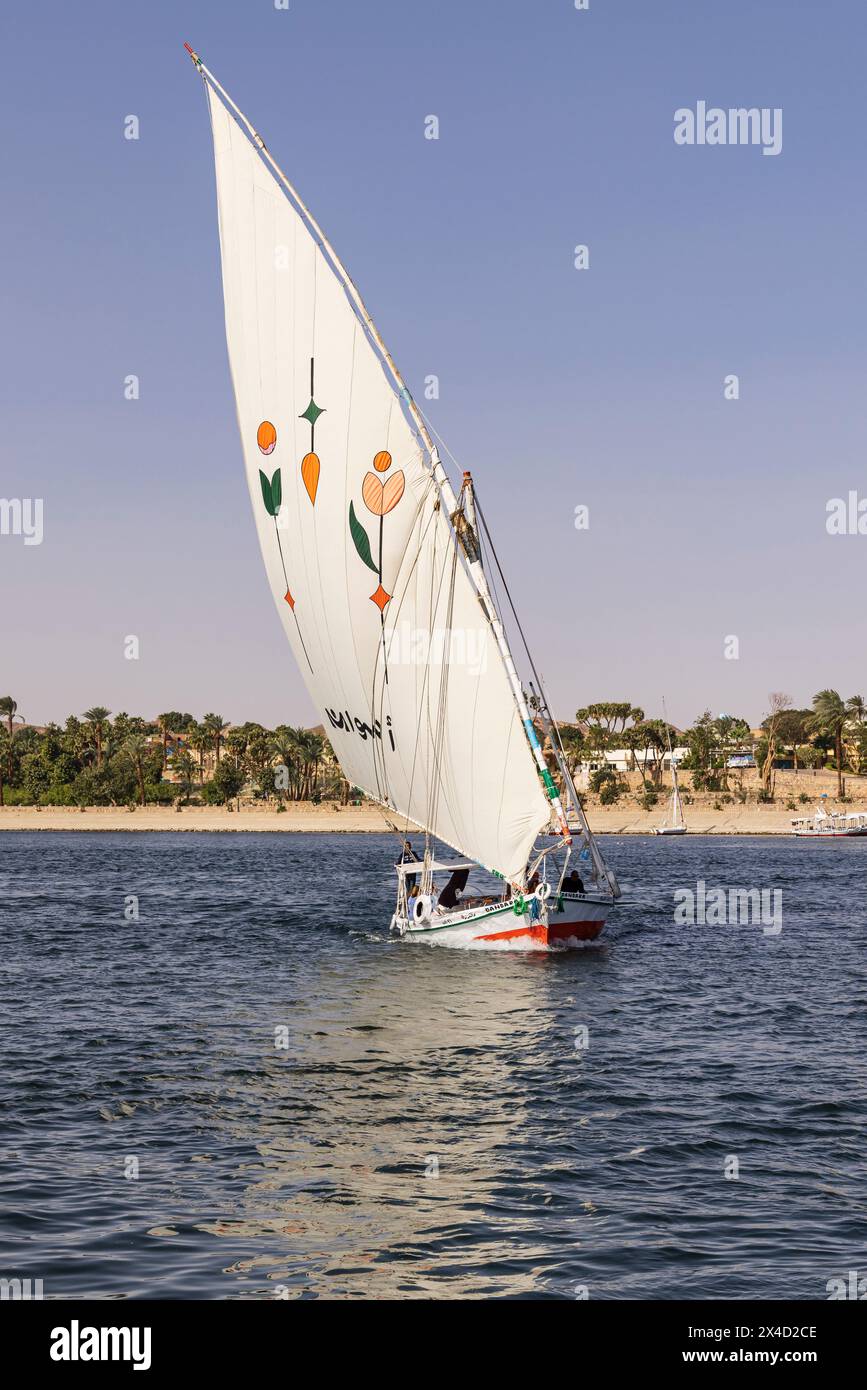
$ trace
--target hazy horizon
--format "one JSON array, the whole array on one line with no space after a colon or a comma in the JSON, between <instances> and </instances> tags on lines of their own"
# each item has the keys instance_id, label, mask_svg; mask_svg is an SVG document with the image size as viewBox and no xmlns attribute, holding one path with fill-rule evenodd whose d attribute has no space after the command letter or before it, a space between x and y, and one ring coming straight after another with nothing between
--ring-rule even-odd
<instances>
[{"instance_id":1,"label":"hazy horizon","mask_svg":"<svg viewBox=\"0 0 867 1390\"><path fill-rule=\"evenodd\" d=\"M861 66L866 14L843 0L795 11L781 0L701 12L686 2L529 6L510 0L409 8L395 0L257 9L218 1L122 9L97 0L82 11L51 1L5 17L3 104L9 125L27 134L6 144L6 330L2 347L3 499L44 499L43 543L0 534L3 595L0 685L30 722L44 724L98 704L151 718L168 707L275 725L320 723L296 670L268 590L247 494L226 357L211 140L201 83L181 45L188 39L258 128L345 260L413 393L475 483L556 716L600 700L628 700L685 728L706 708L761 722L770 690L786 691L800 708L822 687L867 694L857 647L867 535L827 533L827 502L863 488L863 391ZM678 146L673 137L675 111L699 104L781 110L782 149L769 159L758 146ZM574 269L575 246L589 245L590 269ZM724 399L724 379L737 373L741 398ZM440 399L425 400L425 378L439 376ZM128 375L139 377L140 399L123 399ZM590 529L575 530L577 506L589 506ZM428 115L439 117L439 140L423 138ZM127 636L139 638L140 659L124 659ZM139 140L123 138L129 115L139 119ZM740 656L727 660L723 644L735 635Z\"/></svg>"}]
</instances>

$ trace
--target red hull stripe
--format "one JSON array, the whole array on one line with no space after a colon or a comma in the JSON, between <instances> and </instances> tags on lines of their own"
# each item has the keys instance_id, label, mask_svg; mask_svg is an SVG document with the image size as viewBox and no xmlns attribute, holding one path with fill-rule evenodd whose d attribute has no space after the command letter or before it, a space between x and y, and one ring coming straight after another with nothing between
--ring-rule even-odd
<instances>
[{"instance_id":1,"label":"red hull stripe","mask_svg":"<svg viewBox=\"0 0 867 1390\"><path fill-rule=\"evenodd\" d=\"M546 944L551 941L557 941L573 939L584 940L594 940L601 932L604 926L604 921L582 921L584 922L554 923L547 925L539 923L494 933L481 933L474 939L491 941L508 940L518 938L528 938Z\"/></svg>"}]
</instances>

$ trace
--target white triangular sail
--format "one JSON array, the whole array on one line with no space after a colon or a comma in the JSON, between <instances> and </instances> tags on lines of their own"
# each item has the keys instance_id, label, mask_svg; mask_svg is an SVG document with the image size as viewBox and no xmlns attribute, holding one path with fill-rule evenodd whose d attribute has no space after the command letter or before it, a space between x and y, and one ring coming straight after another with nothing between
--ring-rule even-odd
<instances>
[{"instance_id":1,"label":"white triangular sail","mask_svg":"<svg viewBox=\"0 0 867 1390\"><path fill-rule=\"evenodd\" d=\"M672 782L672 793L670 801L670 821L672 828L685 828L685 820L679 790L677 774L677 766L672 745L670 728L665 711L665 706L663 700L663 714L665 722L670 763L670 770Z\"/></svg>"},{"instance_id":2,"label":"white triangular sail","mask_svg":"<svg viewBox=\"0 0 867 1390\"><path fill-rule=\"evenodd\" d=\"M300 670L348 780L487 867L513 879L522 873L537 834L549 822L551 812L499 642L461 558L426 447L413 430L358 308L357 294L335 267L336 258L292 201L251 139L218 95L203 69L214 139L227 342L248 481L268 580Z\"/></svg>"},{"instance_id":3,"label":"white triangular sail","mask_svg":"<svg viewBox=\"0 0 867 1390\"><path fill-rule=\"evenodd\" d=\"M670 805L670 817L672 826L680 826L685 825L685 821L678 787L676 767L673 757L671 762L672 784L672 793Z\"/></svg>"}]
</instances>

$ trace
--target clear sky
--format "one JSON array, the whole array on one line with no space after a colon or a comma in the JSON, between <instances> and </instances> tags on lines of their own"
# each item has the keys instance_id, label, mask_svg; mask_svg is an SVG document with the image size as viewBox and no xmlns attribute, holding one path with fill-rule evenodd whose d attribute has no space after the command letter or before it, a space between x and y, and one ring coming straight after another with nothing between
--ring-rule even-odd
<instances>
[{"instance_id":1,"label":"clear sky","mask_svg":"<svg viewBox=\"0 0 867 1390\"><path fill-rule=\"evenodd\" d=\"M865 694L864 607L867 537L826 534L827 499L867 490L864 441L865 306L864 63L867 9L855 0L704 0L592 0L584 13L570 0L291 0L285 12L268 0L150 0L144 5L42 3L3 8L2 37L3 182L0 497L44 499L44 543L0 535L0 686L35 723L100 704L152 717L166 707L271 723L315 721L267 589L244 479L225 349L211 141L202 86L181 44L188 39L260 131L342 254L411 388L476 484L555 711L564 718L594 699L629 699L685 725L706 707L760 720L770 690L785 690L801 705L823 686ZM783 108L783 151L674 144L674 111L697 104ZM423 402L426 375L440 377L440 400ZM740 400L723 399L726 374L739 375ZM140 400L124 400L126 375L140 376ZM590 269L573 268L576 244L590 246ZM140 660L124 659L124 637L139 637ZM590 507L589 530L574 529L575 506ZM439 141L423 138L429 114L440 118ZM140 119L140 140L123 138L129 114ZM739 660L723 656L729 635L739 638Z\"/></svg>"}]
</instances>

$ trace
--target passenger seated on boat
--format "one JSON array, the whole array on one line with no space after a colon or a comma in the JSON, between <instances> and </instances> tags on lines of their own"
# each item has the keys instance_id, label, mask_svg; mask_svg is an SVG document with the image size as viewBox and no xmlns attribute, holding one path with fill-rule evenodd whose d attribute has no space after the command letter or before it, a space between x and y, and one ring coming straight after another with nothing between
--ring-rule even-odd
<instances>
[{"instance_id":1,"label":"passenger seated on boat","mask_svg":"<svg viewBox=\"0 0 867 1390\"><path fill-rule=\"evenodd\" d=\"M583 882L576 870L573 869L566 877L562 885L562 891L570 893L584 893L585 890Z\"/></svg>"},{"instance_id":2,"label":"passenger seated on boat","mask_svg":"<svg viewBox=\"0 0 867 1390\"><path fill-rule=\"evenodd\" d=\"M454 871L439 896L439 907L449 909L457 907L459 897L466 885L469 877L469 868Z\"/></svg>"}]
</instances>

